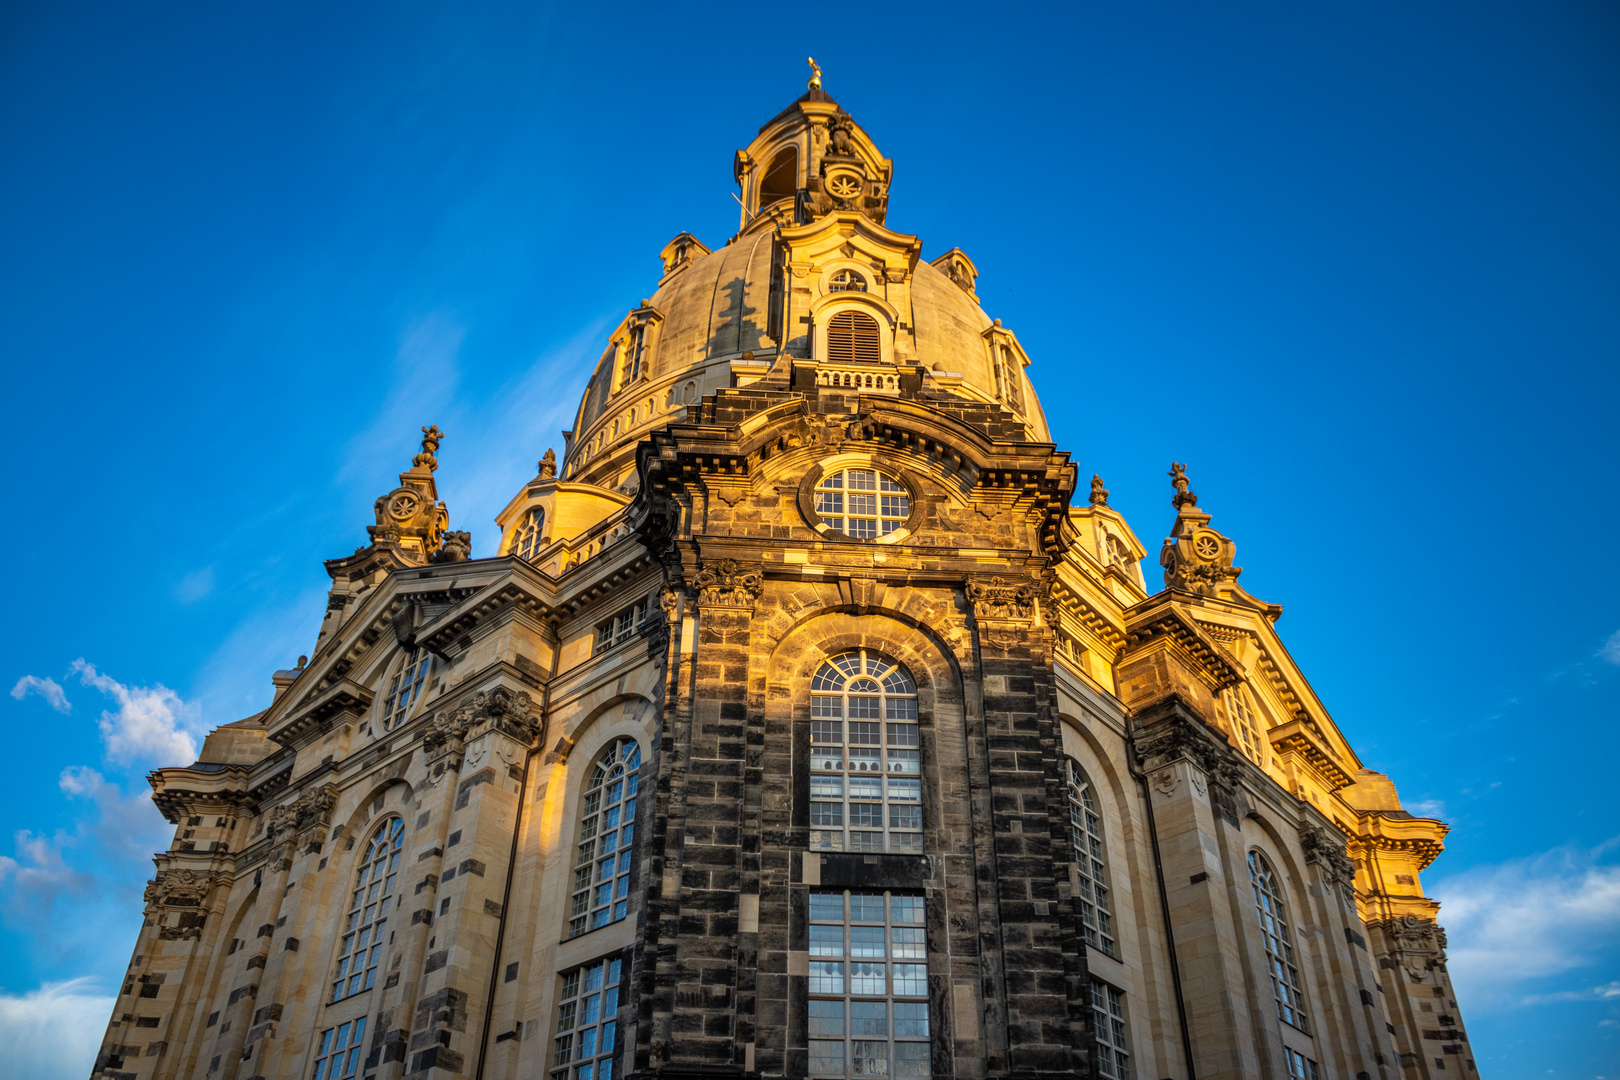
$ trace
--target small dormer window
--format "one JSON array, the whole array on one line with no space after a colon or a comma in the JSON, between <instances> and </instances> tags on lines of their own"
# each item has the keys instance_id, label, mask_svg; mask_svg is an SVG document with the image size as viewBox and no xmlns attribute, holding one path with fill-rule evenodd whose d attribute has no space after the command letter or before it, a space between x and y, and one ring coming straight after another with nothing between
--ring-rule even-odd
<instances>
[{"instance_id":1,"label":"small dormer window","mask_svg":"<svg viewBox=\"0 0 1620 1080\"><path fill-rule=\"evenodd\" d=\"M848 269L844 269L834 272L829 281L829 292L843 292L847 291L864 292L868 291L868 284L864 276L857 271Z\"/></svg>"},{"instance_id":2,"label":"small dormer window","mask_svg":"<svg viewBox=\"0 0 1620 1080\"><path fill-rule=\"evenodd\" d=\"M828 362L836 364L858 362L876 363L881 361L880 331L877 321L863 312L843 311L834 315L829 322L827 332Z\"/></svg>"},{"instance_id":3,"label":"small dormer window","mask_svg":"<svg viewBox=\"0 0 1620 1080\"><path fill-rule=\"evenodd\" d=\"M542 507L535 507L529 511L518 531L512 547L512 552L527 560L532 560L543 546L542 535L545 512Z\"/></svg>"},{"instance_id":4,"label":"small dormer window","mask_svg":"<svg viewBox=\"0 0 1620 1080\"><path fill-rule=\"evenodd\" d=\"M1023 403L1021 362L1009 347L1003 345L999 347L1001 375L1004 402L1015 411L1020 413L1024 411Z\"/></svg>"}]
</instances>

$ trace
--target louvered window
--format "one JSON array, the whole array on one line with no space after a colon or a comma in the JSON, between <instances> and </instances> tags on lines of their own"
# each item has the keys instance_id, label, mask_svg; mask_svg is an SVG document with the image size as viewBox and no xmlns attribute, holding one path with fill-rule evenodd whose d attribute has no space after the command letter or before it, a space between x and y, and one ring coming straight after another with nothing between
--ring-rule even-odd
<instances>
[{"instance_id":1,"label":"louvered window","mask_svg":"<svg viewBox=\"0 0 1620 1080\"><path fill-rule=\"evenodd\" d=\"M875 362L881 361L881 352L878 322L870 316L860 312L844 311L833 316L828 325L827 337L828 345L828 363Z\"/></svg>"}]
</instances>

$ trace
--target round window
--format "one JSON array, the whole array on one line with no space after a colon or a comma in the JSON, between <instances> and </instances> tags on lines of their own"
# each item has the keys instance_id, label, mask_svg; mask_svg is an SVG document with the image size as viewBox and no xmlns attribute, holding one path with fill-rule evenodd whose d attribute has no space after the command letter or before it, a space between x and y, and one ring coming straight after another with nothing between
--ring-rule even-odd
<instances>
[{"instance_id":1,"label":"round window","mask_svg":"<svg viewBox=\"0 0 1620 1080\"><path fill-rule=\"evenodd\" d=\"M901 529L911 512L911 501L907 490L899 481L880 471L869 468L845 468L827 472L815 487L815 511L829 528L858 539L875 539Z\"/></svg>"}]
</instances>

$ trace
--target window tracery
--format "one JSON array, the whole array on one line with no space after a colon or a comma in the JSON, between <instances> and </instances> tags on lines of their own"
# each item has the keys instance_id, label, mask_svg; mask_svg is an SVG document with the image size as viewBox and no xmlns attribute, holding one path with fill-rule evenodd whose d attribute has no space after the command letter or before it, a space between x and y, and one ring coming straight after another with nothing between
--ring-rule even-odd
<instances>
[{"instance_id":1,"label":"window tracery","mask_svg":"<svg viewBox=\"0 0 1620 1080\"><path fill-rule=\"evenodd\" d=\"M583 792L569 911L568 937L572 938L620 920L626 917L641 755L638 742L628 737L615 740L597 759Z\"/></svg>"},{"instance_id":2,"label":"window tracery","mask_svg":"<svg viewBox=\"0 0 1620 1080\"><path fill-rule=\"evenodd\" d=\"M1265 765L1265 744L1261 734L1263 726L1258 719L1258 710L1253 705L1247 687L1241 686L1224 691L1221 698L1229 725L1237 735L1239 743L1248 757L1258 764Z\"/></svg>"},{"instance_id":3,"label":"window tracery","mask_svg":"<svg viewBox=\"0 0 1620 1080\"><path fill-rule=\"evenodd\" d=\"M411 649L390 682L389 689L382 708L382 726L384 731L392 731L402 724L419 698L426 675L431 665L432 655L418 646Z\"/></svg>"},{"instance_id":4,"label":"window tracery","mask_svg":"<svg viewBox=\"0 0 1620 1080\"><path fill-rule=\"evenodd\" d=\"M1106 854L1100 818L1090 782L1076 762L1070 757L1066 762L1070 834L1079 875L1079 893L1085 937L1087 942L1110 956L1117 956L1111 917L1111 899L1106 867Z\"/></svg>"},{"instance_id":5,"label":"window tracery","mask_svg":"<svg viewBox=\"0 0 1620 1080\"><path fill-rule=\"evenodd\" d=\"M403 841L403 819L391 816L375 830L360 859L340 942L338 961L332 979L331 1000L335 1002L371 988L380 962L389 909L392 901Z\"/></svg>"},{"instance_id":6,"label":"window tracery","mask_svg":"<svg viewBox=\"0 0 1620 1080\"><path fill-rule=\"evenodd\" d=\"M815 511L829 528L859 539L872 539L889 534L902 527L911 514L911 501L906 487L888 474L872 468L849 468L829 471L821 477L815 488Z\"/></svg>"},{"instance_id":7,"label":"window tracery","mask_svg":"<svg viewBox=\"0 0 1620 1080\"><path fill-rule=\"evenodd\" d=\"M810 769L810 849L917 854L923 853L920 736L915 682L904 667L880 653L862 648L840 653L823 662L812 679Z\"/></svg>"},{"instance_id":8,"label":"window tracery","mask_svg":"<svg viewBox=\"0 0 1620 1080\"><path fill-rule=\"evenodd\" d=\"M1286 909L1280 881L1267 860L1257 851L1251 851L1248 858L1252 889L1266 952L1268 970L1279 1019L1305 1031L1309 1031L1302 990L1286 918Z\"/></svg>"},{"instance_id":9,"label":"window tracery","mask_svg":"<svg viewBox=\"0 0 1620 1080\"><path fill-rule=\"evenodd\" d=\"M865 293L868 289L868 284L865 277L857 271L849 269L842 269L833 273L829 280L828 289L832 292L856 291Z\"/></svg>"},{"instance_id":10,"label":"window tracery","mask_svg":"<svg viewBox=\"0 0 1620 1080\"><path fill-rule=\"evenodd\" d=\"M516 535L512 549L513 553L527 560L532 560L541 549L545 514L544 507L535 507L528 512Z\"/></svg>"}]
</instances>

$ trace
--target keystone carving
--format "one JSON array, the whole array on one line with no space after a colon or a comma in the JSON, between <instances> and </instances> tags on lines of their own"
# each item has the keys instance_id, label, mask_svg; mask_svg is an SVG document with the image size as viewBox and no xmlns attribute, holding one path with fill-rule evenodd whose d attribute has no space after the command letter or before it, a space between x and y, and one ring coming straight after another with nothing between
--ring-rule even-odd
<instances>
[{"instance_id":1,"label":"keystone carving","mask_svg":"<svg viewBox=\"0 0 1620 1080\"><path fill-rule=\"evenodd\" d=\"M966 587L967 600L973 605L975 619L1027 621L1032 620L1038 593L1033 583L1010 582L998 576L969 581Z\"/></svg>"},{"instance_id":2,"label":"keystone carving","mask_svg":"<svg viewBox=\"0 0 1620 1080\"><path fill-rule=\"evenodd\" d=\"M763 573L758 567L746 567L731 559L724 559L712 567L706 567L697 574L694 583L698 590L698 601L701 606L735 608L752 610L763 589Z\"/></svg>"}]
</instances>

